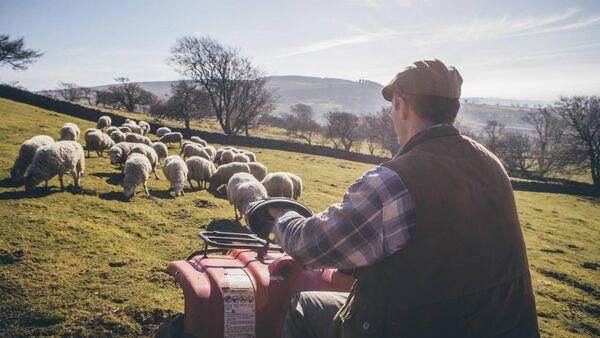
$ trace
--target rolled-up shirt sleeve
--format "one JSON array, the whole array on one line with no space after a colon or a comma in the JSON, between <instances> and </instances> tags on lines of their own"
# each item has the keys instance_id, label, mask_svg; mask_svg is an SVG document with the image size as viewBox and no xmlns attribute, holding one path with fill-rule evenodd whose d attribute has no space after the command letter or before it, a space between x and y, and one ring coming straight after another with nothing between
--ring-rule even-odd
<instances>
[{"instance_id":1,"label":"rolled-up shirt sleeve","mask_svg":"<svg viewBox=\"0 0 600 338\"><path fill-rule=\"evenodd\" d=\"M408 243L414 230L416 218L414 203L400 176L394 171L385 167L377 166L367 172L352 185L344 195L341 203L329 206L326 210L311 217L306 218L291 210L276 220L274 231L277 243L292 257L311 268L351 268L369 265L378 261L401 249Z\"/></svg>"}]
</instances>

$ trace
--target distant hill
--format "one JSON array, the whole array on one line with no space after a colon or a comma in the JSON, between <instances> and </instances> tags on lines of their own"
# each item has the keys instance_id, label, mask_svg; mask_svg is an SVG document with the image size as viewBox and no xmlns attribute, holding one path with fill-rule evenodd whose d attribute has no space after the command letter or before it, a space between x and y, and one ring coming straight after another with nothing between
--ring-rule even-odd
<instances>
[{"instance_id":1,"label":"distant hill","mask_svg":"<svg viewBox=\"0 0 600 338\"><path fill-rule=\"evenodd\" d=\"M378 111L389 104L381 96L382 84L366 80L353 81L342 79L299 76L273 76L268 78L267 86L274 92L277 102L276 113L284 113L288 111L289 107L297 103L304 103L310 105L316 110L318 120L323 121L325 113L334 110L343 110L361 115ZM528 110L539 105L546 105L552 102L528 100L517 100L497 98L461 98L461 110L459 114L461 120L464 124L474 127L480 127L490 120L496 120L506 124L508 128L521 129L530 129L521 119ZM156 81L152 82L138 82L143 88L162 98L169 97L171 81ZM106 89L108 85L91 87L97 89Z\"/></svg>"}]
</instances>

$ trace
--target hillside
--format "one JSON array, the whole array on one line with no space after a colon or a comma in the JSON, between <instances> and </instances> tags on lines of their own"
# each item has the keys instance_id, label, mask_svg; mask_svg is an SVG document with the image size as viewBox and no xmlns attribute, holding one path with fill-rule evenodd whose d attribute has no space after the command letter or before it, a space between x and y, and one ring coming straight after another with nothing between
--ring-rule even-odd
<instances>
[{"instance_id":1,"label":"hillside","mask_svg":"<svg viewBox=\"0 0 600 338\"><path fill-rule=\"evenodd\" d=\"M0 268L0 336L59 335L96 335L129 336L150 335L165 317L184 310L181 293L170 277L161 271L169 261L183 258L200 246L195 233L208 226L215 229L240 227L233 219L233 212L227 201L205 192L187 189L184 197L174 199L168 193L166 180L149 180L151 196L138 195L127 203L121 199L120 173L109 166L108 159L94 157L86 160L86 171L82 181L83 193L59 192L57 179L50 180L50 189L39 189L35 194L25 194L23 187L15 186L6 176L21 142L34 135L45 133L56 137L61 124L68 121L77 123L83 131L94 123L0 98L0 165L3 173L0 179ZM599 256L600 199L531 192L516 192L517 205L526 240L537 300L540 325L543 336L584 336L600 334L598 317L600 281L598 277ZM345 189L370 166L366 164L290 152L250 148L271 171L292 171L302 176L305 186L302 201L315 211L340 200Z\"/></svg>"}]
</instances>

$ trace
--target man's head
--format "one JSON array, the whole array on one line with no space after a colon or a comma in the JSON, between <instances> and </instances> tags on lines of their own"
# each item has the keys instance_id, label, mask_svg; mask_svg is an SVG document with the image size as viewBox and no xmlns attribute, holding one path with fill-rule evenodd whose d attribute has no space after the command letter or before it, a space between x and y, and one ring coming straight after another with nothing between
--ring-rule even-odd
<instances>
[{"instance_id":1,"label":"man's head","mask_svg":"<svg viewBox=\"0 0 600 338\"><path fill-rule=\"evenodd\" d=\"M396 76L382 91L383 97L393 104L392 118L400 146L404 145L411 137L419 131L435 124L452 124L458 112L462 78L457 70L453 67L446 67L440 60L433 60L417 61Z\"/></svg>"}]
</instances>

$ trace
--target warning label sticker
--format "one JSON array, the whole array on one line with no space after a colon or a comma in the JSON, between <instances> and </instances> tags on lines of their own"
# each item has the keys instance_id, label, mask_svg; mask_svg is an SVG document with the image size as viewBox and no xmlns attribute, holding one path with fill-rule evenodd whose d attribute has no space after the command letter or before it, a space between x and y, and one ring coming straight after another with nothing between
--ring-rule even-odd
<instances>
[{"instance_id":1,"label":"warning label sticker","mask_svg":"<svg viewBox=\"0 0 600 338\"><path fill-rule=\"evenodd\" d=\"M225 275L229 284L229 288L223 288L224 316L224 337L246 338L255 337L255 305L254 290L250 279L243 269L239 268L233 269L225 269Z\"/></svg>"}]
</instances>

